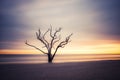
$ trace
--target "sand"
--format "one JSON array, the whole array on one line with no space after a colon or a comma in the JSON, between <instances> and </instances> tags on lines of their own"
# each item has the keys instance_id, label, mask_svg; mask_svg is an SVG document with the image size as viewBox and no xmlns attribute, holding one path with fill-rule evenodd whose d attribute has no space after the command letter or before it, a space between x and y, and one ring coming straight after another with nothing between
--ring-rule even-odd
<instances>
[{"instance_id":1,"label":"sand","mask_svg":"<svg viewBox=\"0 0 120 80\"><path fill-rule=\"evenodd\" d=\"M110 61L111 60L107 61L96 61L82 62L66 63L56 63L50 64L46 63L42 64L0 64L0 80L120 80L120 60L116 60Z\"/></svg>"}]
</instances>

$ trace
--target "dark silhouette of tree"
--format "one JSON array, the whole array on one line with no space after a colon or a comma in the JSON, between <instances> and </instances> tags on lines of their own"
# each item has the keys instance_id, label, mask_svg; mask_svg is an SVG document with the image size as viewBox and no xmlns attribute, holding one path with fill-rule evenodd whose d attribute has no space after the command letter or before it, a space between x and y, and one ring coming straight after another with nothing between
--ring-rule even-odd
<instances>
[{"instance_id":1,"label":"dark silhouette of tree","mask_svg":"<svg viewBox=\"0 0 120 80\"><path fill-rule=\"evenodd\" d=\"M60 32L62 28L56 29L53 33L52 27L51 25L51 29L50 27L46 32L42 34L40 28L37 33L36 31L36 36L38 40L42 43L43 43L44 47L47 49L47 52L46 52L35 46L28 43L26 39L26 41L25 44L34 48L42 52L42 53L47 55L48 57L48 62L51 63L52 63L53 60L57 52L60 47L62 48L66 47L64 46L70 42L70 37L73 35L71 34L65 38L66 39L60 42L61 38L61 35L57 33L61 33ZM51 38L49 42L45 37L47 35L48 36L47 34L49 34L50 39ZM57 43L57 45L53 52L52 54L52 49L53 49L56 43Z\"/></svg>"}]
</instances>

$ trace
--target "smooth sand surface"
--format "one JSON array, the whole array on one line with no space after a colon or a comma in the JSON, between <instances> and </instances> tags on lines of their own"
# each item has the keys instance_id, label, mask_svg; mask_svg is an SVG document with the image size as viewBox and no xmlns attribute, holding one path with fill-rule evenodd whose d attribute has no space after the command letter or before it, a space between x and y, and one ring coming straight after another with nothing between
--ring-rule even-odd
<instances>
[{"instance_id":1,"label":"smooth sand surface","mask_svg":"<svg viewBox=\"0 0 120 80\"><path fill-rule=\"evenodd\" d=\"M112 61L97 61L83 62L67 63L63 63L43 64L0 64L0 80L120 80L120 60L116 60Z\"/></svg>"}]
</instances>

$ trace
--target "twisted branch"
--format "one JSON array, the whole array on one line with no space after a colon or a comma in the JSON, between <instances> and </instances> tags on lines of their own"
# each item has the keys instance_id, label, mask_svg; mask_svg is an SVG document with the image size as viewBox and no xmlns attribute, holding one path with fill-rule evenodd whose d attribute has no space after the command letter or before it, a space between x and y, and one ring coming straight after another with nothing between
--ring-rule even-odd
<instances>
[{"instance_id":1,"label":"twisted branch","mask_svg":"<svg viewBox=\"0 0 120 80\"><path fill-rule=\"evenodd\" d=\"M36 36L39 41L44 44L44 47L46 47L48 52L47 53L35 46L30 44L26 41L25 44L34 48L40 51L45 54L49 54L48 55L50 59L50 60L54 60L53 59L56 54L56 53L60 47L62 48L66 47L64 46L70 42L70 37L74 34L71 34L65 38L65 40L60 42L55 49L53 54L51 53L52 51L53 46L54 48L55 43L59 42L61 39L61 35L58 35L58 34L61 30L63 28L59 28L55 30L55 32L52 31L52 27L50 24L51 29L50 27L46 32L42 34L40 28L37 33L36 31ZM51 39L49 43L46 38L44 37L48 34L46 33L49 33ZM52 56L49 56L50 55Z\"/></svg>"},{"instance_id":2,"label":"twisted branch","mask_svg":"<svg viewBox=\"0 0 120 80\"><path fill-rule=\"evenodd\" d=\"M71 34L67 37L66 38L64 41L60 42L58 46L57 46L53 55L52 58L53 59L56 54L57 50L61 47L61 48L65 48L63 47L70 42L70 38L73 34L74 33Z\"/></svg>"},{"instance_id":3,"label":"twisted branch","mask_svg":"<svg viewBox=\"0 0 120 80\"><path fill-rule=\"evenodd\" d=\"M39 28L38 33L36 32L37 39L41 41L45 46L48 50L49 48L49 44L47 40L45 39L45 35L49 32L49 28L43 35L42 37L41 32L41 30Z\"/></svg>"},{"instance_id":4,"label":"twisted branch","mask_svg":"<svg viewBox=\"0 0 120 80\"><path fill-rule=\"evenodd\" d=\"M40 49L35 46L28 43L27 40L26 40L25 44L34 48L40 51L45 54L47 54L47 53Z\"/></svg>"}]
</instances>

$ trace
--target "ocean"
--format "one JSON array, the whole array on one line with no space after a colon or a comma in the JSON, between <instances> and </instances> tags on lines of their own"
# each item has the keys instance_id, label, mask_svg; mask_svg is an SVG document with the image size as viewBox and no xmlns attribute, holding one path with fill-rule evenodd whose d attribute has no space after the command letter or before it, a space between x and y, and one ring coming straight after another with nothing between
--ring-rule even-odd
<instances>
[{"instance_id":1,"label":"ocean","mask_svg":"<svg viewBox=\"0 0 120 80\"><path fill-rule=\"evenodd\" d=\"M76 62L91 61L106 60L120 60L120 55L118 54L64 54L66 55L60 54L62 55L56 55L54 58L53 63L61 63L72 62ZM0 54L0 64L18 64L23 63L21 64L33 63L31 64L38 63L47 63L47 55L35 54Z\"/></svg>"}]
</instances>

